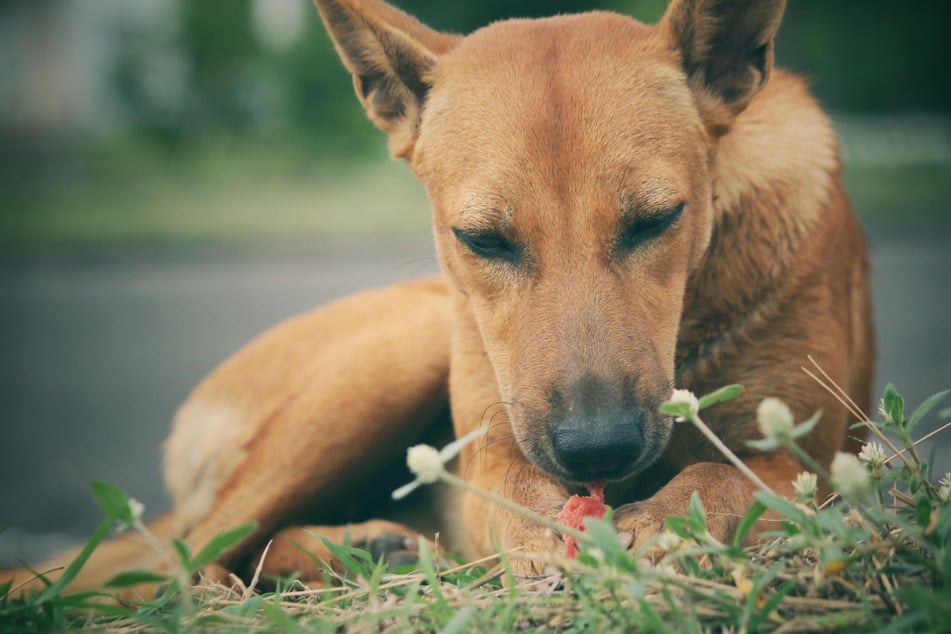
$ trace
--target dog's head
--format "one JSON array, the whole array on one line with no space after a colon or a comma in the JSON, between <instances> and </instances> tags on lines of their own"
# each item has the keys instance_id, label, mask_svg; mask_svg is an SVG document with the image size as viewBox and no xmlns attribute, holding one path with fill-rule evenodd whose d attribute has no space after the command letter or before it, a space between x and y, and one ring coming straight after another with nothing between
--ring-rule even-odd
<instances>
[{"instance_id":1,"label":"dog's head","mask_svg":"<svg viewBox=\"0 0 951 634\"><path fill-rule=\"evenodd\" d=\"M533 463L559 478L579 482L624 478L649 466L666 447L670 423L657 409L673 388L675 350L686 284L709 244L713 221L711 167L718 139L766 81L772 62L772 41L783 10L784 0L675 0L657 27L607 12L495 23L466 37L438 33L378 0L317 0L318 6L371 119L388 134L392 154L405 158L430 194L439 259L452 284L467 298L521 449Z\"/></svg>"}]
</instances>

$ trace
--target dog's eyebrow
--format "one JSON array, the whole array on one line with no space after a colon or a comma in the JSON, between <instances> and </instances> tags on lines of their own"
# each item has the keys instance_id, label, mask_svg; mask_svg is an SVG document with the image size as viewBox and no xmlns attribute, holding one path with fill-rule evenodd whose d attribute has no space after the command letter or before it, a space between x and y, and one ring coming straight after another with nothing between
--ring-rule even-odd
<instances>
[{"instance_id":1,"label":"dog's eyebrow","mask_svg":"<svg viewBox=\"0 0 951 634\"><path fill-rule=\"evenodd\" d=\"M622 216L626 218L633 218L641 214L650 214L663 211L679 204L684 198L682 191L674 179L654 177L643 181L634 187L629 187L620 195L618 200Z\"/></svg>"},{"instance_id":2,"label":"dog's eyebrow","mask_svg":"<svg viewBox=\"0 0 951 634\"><path fill-rule=\"evenodd\" d=\"M459 219L468 225L487 228L499 228L503 229L511 227L514 210L512 206L503 196L496 194L470 193L464 200L459 213Z\"/></svg>"}]
</instances>

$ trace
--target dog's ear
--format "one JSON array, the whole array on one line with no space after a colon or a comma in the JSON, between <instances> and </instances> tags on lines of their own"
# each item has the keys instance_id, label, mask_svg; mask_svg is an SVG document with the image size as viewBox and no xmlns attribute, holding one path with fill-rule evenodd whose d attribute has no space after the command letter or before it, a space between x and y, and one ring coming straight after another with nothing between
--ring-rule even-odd
<instances>
[{"instance_id":1,"label":"dog's ear","mask_svg":"<svg viewBox=\"0 0 951 634\"><path fill-rule=\"evenodd\" d=\"M755 94L767 81L773 62L773 41L785 8L786 0L673 0L661 23L663 29L681 55L684 69L695 92L699 94L702 109L721 110L720 117L710 112L715 118L732 118L744 109ZM718 122L710 121L714 128ZM718 108L711 102L719 102Z\"/></svg>"},{"instance_id":2,"label":"dog's ear","mask_svg":"<svg viewBox=\"0 0 951 634\"><path fill-rule=\"evenodd\" d=\"M352 74L357 95L374 124L388 134L390 151L395 156L408 158L415 142L422 105L430 86L429 75L438 55L451 49L460 37L434 31L410 16L380 0L314 0L344 65Z\"/></svg>"}]
</instances>

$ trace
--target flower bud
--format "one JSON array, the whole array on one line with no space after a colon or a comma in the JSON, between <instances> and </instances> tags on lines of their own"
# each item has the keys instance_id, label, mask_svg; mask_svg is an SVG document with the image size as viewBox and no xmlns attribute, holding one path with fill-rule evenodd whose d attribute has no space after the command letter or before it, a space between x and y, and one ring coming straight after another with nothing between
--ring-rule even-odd
<instances>
[{"instance_id":1,"label":"flower bud","mask_svg":"<svg viewBox=\"0 0 951 634\"><path fill-rule=\"evenodd\" d=\"M772 440L781 440L791 438L795 425L792 413L787 405L779 399L773 398L765 398L757 408L757 418L760 430L764 438Z\"/></svg>"},{"instance_id":2,"label":"flower bud","mask_svg":"<svg viewBox=\"0 0 951 634\"><path fill-rule=\"evenodd\" d=\"M868 490L870 482L868 471L855 455L841 452L837 452L832 462L830 470L833 485L838 492L846 496L860 497Z\"/></svg>"},{"instance_id":3,"label":"flower bud","mask_svg":"<svg viewBox=\"0 0 951 634\"><path fill-rule=\"evenodd\" d=\"M443 470L443 465L441 457L438 450L428 445L421 444L410 447L407 451L407 465L410 470L416 477L419 482L428 484L435 482L439 477Z\"/></svg>"}]
</instances>

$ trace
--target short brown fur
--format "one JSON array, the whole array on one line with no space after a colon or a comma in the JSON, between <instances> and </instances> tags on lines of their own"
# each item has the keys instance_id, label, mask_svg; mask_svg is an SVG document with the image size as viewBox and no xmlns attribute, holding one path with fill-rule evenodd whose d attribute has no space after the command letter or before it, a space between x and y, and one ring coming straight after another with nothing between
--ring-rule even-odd
<instances>
[{"instance_id":1,"label":"short brown fur","mask_svg":"<svg viewBox=\"0 0 951 634\"><path fill-rule=\"evenodd\" d=\"M317 5L370 118L388 134L392 153L405 159L429 192L442 278L365 293L280 325L232 357L198 387L180 410L167 449L166 477L175 507L158 525L199 548L220 531L252 518L260 523L253 537L220 560L224 568L239 569L278 531L277 558L264 569L284 573L296 568L290 543L303 538L298 529L282 529L306 515L325 525L386 513L375 495L353 516L344 501L367 489L374 463L398 458L421 435L447 426L447 401L456 437L489 425L488 437L464 449L457 468L469 480L552 518L581 483L606 479L618 530L632 534L634 548L656 533L667 515L684 513L691 493L700 492L713 536L727 540L752 499L753 487L689 426L676 425L657 410L675 386L703 393L732 382L744 385L743 395L704 414L712 428L769 486L786 495L801 466L790 454L752 452L744 442L757 437L755 407L766 396L783 398L799 421L822 409L822 422L803 443L819 464L828 465L836 450L852 448L847 411L799 369L808 354L863 407L869 404L872 340L864 243L841 183L839 157L830 125L798 78L772 68L772 43L785 4L781 1L675 0L657 27L604 12L496 23L466 37L437 33L380 0L317 0ZM435 505L402 518L417 529L439 527L443 543L471 558L502 548L521 548L517 571L536 572L553 545L542 527L478 498L448 496ZM161 566L142 548L114 545L103 549L76 587L94 586L122 567ZM412 530L371 522L355 529L363 536ZM312 570L302 554L296 569Z\"/></svg>"}]
</instances>

